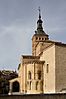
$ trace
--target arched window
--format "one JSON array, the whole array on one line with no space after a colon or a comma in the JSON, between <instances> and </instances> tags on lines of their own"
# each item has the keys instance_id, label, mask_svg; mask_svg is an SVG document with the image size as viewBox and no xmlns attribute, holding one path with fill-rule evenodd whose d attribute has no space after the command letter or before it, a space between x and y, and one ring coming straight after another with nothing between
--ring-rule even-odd
<instances>
[{"instance_id":1,"label":"arched window","mask_svg":"<svg viewBox=\"0 0 66 99\"><path fill-rule=\"evenodd\" d=\"M41 71L39 69L38 74L38 79L41 79Z\"/></svg>"},{"instance_id":2,"label":"arched window","mask_svg":"<svg viewBox=\"0 0 66 99\"><path fill-rule=\"evenodd\" d=\"M43 81L41 81L40 84L40 89L42 92L43 88Z\"/></svg>"},{"instance_id":3,"label":"arched window","mask_svg":"<svg viewBox=\"0 0 66 99\"><path fill-rule=\"evenodd\" d=\"M31 71L29 71L28 74L28 79L31 79Z\"/></svg>"},{"instance_id":4,"label":"arched window","mask_svg":"<svg viewBox=\"0 0 66 99\"><path fill-rule=\"evenodd\" d=\"M27 89L30 90L32 89L32 81L28 81L27 84Z\"/></svg>"},{"instance_id":5,"label":"arched window","mask_svg":"<svg viewBox=\"0 0 66 99\"><path fill-rule=\"evenodd\" d=\"M40 36L39 39L40 40L41 40Z\"/></svg>"},{"instance_id":6,"label":"arched window","mask_svg":"<svg viewBox=\"0 0 66 99\"><path fill-rule=\"evenodd\" d=\"M36 83L36 90L38 90L38 80Z\"/></svg>"},{"instance_id":7,"label":"arched window","mask_svg":"<svg viewBox=\"0 0 66 99\"><path fill-rule=\"evenodd\" d=\"M41 39L44 40L44 38Z\"/></svg>"},{"instance_id":8,"label":"arched window","mask_svg":"<svg viewBox=\"0 0 66 99\"><path fill-rule=\"evenodd\" d=\"M19 92L19 87L20 89L19 84L19 83L20 82L17 81L13 82L12 87L12 92Z\"/></svg>"},{"instance_id":9,"label":"arched window","mask_svg":"<svg viewBox=\"0 0 66 99\"><path fill-rule=\"evenodd\" d=\"M49 70L49 64L47 64L46 71L48 74Z\"/></svg>"},{"instance_id":10,"label":"arched window","mask_svg":"<svg viewBox=\"0 0 66 99\"><path fill-rule=\"evenodd\" d=\"M36 37L36 40L38 40L38 37Z\"/></svg>"},{"instance_id":11,"label":"arched window","mask_svg":"<svg viewBox=\"0 0 66 99\"><path fill-rule=\"evenodd\" d=\"M32 82L30 80L30 91L32 88Z\"/></svg>"}]
</instances>

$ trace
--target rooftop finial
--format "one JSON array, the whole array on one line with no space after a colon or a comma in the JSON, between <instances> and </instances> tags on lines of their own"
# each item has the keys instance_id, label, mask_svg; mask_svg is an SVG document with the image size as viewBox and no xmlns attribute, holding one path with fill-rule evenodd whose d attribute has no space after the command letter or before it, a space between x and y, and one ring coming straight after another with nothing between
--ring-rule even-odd
<instances>
[{"instance_id":1,"label":"rooftop finial","mask_svg":"<svg viewBox=\"0 0 66 99\"><path fill-rule=\"evenodd\" d=\"M41 14L40 5L38 9L39 11L39 19L41 19Z\"/></svg>"}]
</instances>

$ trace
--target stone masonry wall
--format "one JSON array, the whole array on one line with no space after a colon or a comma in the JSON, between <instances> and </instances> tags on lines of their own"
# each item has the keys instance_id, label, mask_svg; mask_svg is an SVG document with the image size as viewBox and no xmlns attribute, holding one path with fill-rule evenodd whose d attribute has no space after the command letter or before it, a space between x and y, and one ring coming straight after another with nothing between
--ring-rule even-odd
<instances>
[{"instance_id":1,"label":"stone masonry wall","mask_svg":"<svg viewBox=\"0 0 66 99\"><path fill-rule=\"evenodd\" d=\"M56 75L55 81L56 85L56 92L63 91L61 90L66 90L66 46L64 46L56 45L55 49L55 53L56 59L55 58L56 63L55 61L56 67L55 69L56 73L55 72Z\"/></svg>"},{"instance_id":2,"label":"stone masonry wall","mask_svg":"<svg viewBox=\"0 0 66 99\"><path fill-rule=\"evenodd\" d=\"M40 58L40 60L44 60L45 61L44 68L44 93L54 93L55 91L55 45L53 45L43 51L43 53ZM47 71L47 69L48 69L48 70Z\"/></svg>"}]
</instances>

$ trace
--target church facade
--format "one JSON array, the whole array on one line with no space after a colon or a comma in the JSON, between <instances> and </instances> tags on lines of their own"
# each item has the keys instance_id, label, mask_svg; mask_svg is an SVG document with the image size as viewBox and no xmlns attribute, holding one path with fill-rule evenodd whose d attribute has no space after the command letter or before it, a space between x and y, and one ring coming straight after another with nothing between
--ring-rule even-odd
<instances>
[{"instance_id":1,"label":"church facade","mask_svg":"<svg viewBox=\"0 0 66 99\"><path fill-rule=\"evenodd\" d=\"M66 44L60 42L52 41L49 39L49 35L47 35L43 29L42 24L43 20L42 22L40 11L39 12L39 18L37 22L37 31L36 29L35 33L32 38L32 55L22 55L20 61L20 63L18 67L18 78L17 78L10 80L10 92L8 93L12 93L17 92L23 94L35 94L50 93L54 93L66 91Z\"/></svg>"}]
</instances>

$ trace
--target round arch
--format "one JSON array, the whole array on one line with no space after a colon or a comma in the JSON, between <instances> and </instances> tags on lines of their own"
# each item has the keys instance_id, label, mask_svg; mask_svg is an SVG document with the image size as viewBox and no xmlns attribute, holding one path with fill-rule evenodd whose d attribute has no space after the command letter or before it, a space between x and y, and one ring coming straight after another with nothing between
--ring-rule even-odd
<instances>
[{"instance_id":1,"label":"round arch","mask_svg":"<svg viewBox=\"0 0 66 99\"><path fill-rule=\"evenodd\" d=\"M20 86L18 81L14 81L16 82L13 82L12 87L12 92L19 92Z\"/></svg>"}]
</instances>

